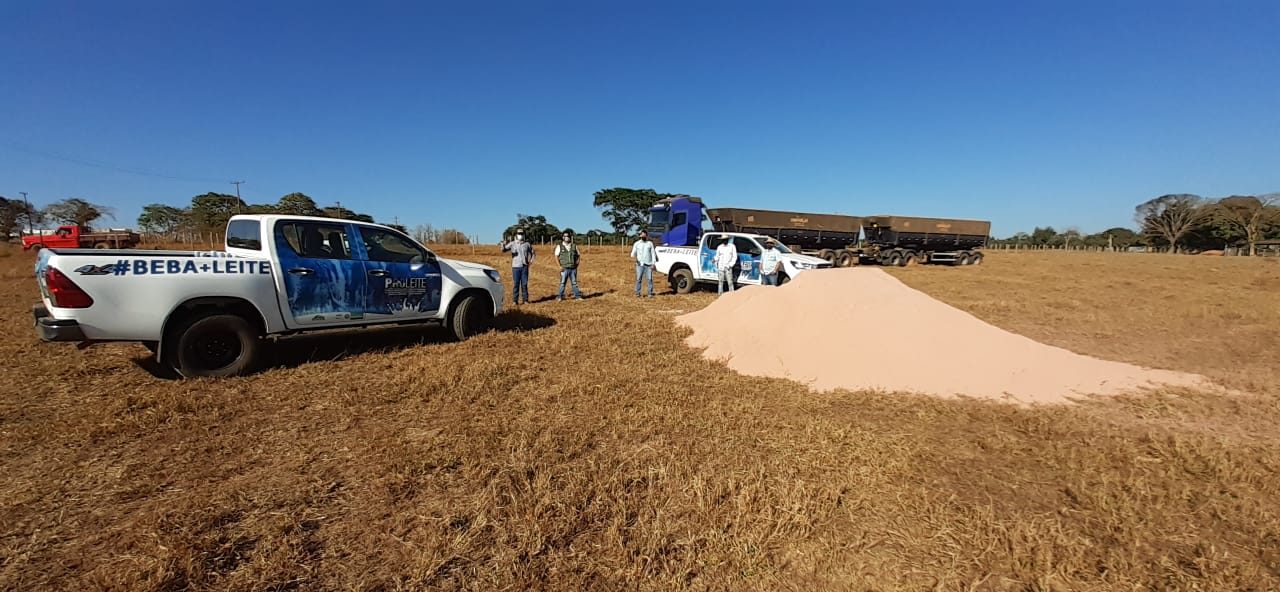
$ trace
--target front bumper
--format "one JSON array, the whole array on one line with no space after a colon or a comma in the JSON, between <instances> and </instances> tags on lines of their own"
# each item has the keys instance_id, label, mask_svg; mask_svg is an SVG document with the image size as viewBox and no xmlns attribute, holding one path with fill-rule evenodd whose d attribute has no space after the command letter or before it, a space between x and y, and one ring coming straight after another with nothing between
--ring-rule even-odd
<instances>
[{"instance_id":1,"label":"front bumper","mask_svg":"<svg viewBox=\"0 0 1280 592\"><path fill-rule=\"evenodd\" d=\"M35 304L33 308L36 332L43 341L70 341L79 342L86 341L85 336L77 321L69 319L61 320L52 318L47 308L42 304Z\"/></svg>"}]
</instances>

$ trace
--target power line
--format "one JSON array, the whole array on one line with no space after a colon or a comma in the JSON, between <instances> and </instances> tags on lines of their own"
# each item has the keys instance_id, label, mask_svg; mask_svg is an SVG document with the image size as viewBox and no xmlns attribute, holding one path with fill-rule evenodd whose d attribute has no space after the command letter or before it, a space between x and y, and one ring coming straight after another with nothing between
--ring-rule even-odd
<instances>
[{"instance_id":1,"label":"power line","mask_svg":"<svg viewBox=\"0 0 1280 592\"><path fill-rule=\"evenodd\" d=\"M223 182L223 179L216 179L164 174L145 170L119 166L108 162L70 156L62 154L33 149L9 143L6 147L16 151L51 159L82 165L142 176L180 181L208 183L213 182Z\"/></svg>"}]
</instances>

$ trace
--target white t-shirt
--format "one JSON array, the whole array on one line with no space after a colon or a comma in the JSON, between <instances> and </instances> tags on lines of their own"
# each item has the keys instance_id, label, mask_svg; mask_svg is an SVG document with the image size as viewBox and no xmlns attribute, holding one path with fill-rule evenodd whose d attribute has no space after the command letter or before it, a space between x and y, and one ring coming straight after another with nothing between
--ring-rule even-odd
<instances>
[{"instance_id":1,"label":"white t-shirt","mask_svg":"<svg viewBox=\"0 0 1280 592\"><path fill-rule=\"evenodd\" d=\"M738 253L736 248L731 241L726 241L717 247L714 260L717 270L725 270L730 269L738 264Z\"/></svg>"},{"instance_id":2,"label":"white t-shirt","mask_svg":"<svg viewBox=\"0 0 1280 592\"><path fill-rule=\"evenodd\" d=\"M780 266L782 253L776 248L766 248L763 252L760 263L761 273L768 275L776 272Z\"/></svg>"}]
</instances>

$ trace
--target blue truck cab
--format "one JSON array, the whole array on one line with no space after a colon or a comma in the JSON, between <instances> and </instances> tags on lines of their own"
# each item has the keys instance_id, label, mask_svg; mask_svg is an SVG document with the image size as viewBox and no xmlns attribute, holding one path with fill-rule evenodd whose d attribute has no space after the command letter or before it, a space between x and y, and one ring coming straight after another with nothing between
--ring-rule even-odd
<instances>
[{"instance_id":1,"label":"blue truck cab","mask_svg":"<svg viewBox=\"0 0 1280 592\"><path fill-rule=\"evenodd\" d=\"M707 218L704 204L700 198L686 195L678 195L658 201L649 211L649 222L647 227L650 237L660 245L677 246L695 246L699 244Z\"/></svg>"}]
</instances>

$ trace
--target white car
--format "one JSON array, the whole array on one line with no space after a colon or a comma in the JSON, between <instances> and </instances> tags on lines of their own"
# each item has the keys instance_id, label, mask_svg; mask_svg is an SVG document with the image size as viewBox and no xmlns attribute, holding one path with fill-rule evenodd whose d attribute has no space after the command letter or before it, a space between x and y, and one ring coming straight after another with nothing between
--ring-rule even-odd
<instances>
[{"instance_id":1,"label":"white car","mask_svg":"<svg viewBox=\"0 0 1280 592\"><path fill-rule=\"evenodd\" d=\"M185 376L232 376L252 370L265 337L326 329L355 328L391 323L433 323L445 325L460 340L490 329L494 317L502 311L504 293L498 272L491 267L441 258L406 235L386 226L337 219L280 215L245 215L232 217L227 226L226 250L205 252L50 248L40 251L35 270L43 301L34 307L37 334L44 340L81 342L139 341L156 353L158 361Z\"/></svg>"},{"instance_id":2,"label":"white car","mask_svg":"<svg viewBox=\"0 0 1280 592\"><path fill-rule=\"evenodd\" d=\"M713 260L716 248L723 240L732 240L739 255L737 284L758 284L762 282L759 265L764 243L769 237L751 234L720 232L711 232L703 235L698 247L670 246L656 247L657 259L655 270L667 276L674 292L682 294L691 292L698 283L715 285L717 277ZM778 281L782 285L806 270L832 267L831 263L822 259L793 252L778 242L775 247L782 252Z\"/></svg>"}]
</instances>

